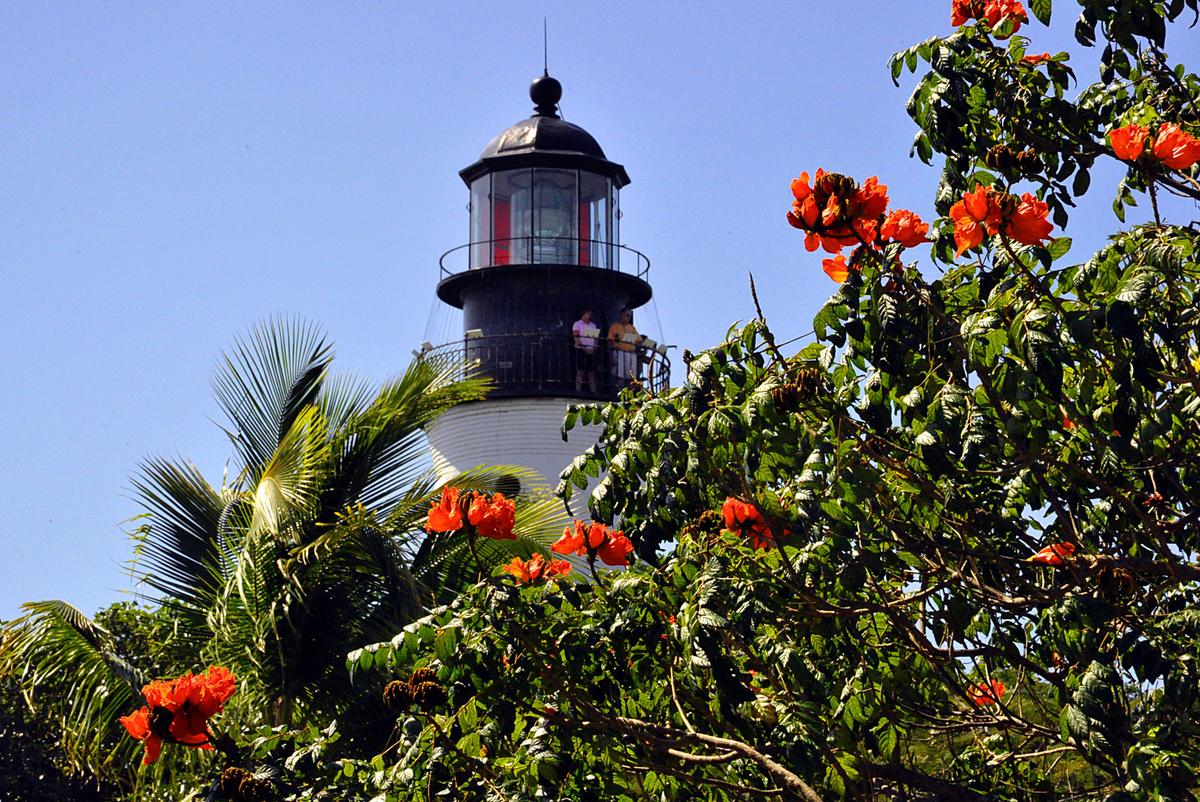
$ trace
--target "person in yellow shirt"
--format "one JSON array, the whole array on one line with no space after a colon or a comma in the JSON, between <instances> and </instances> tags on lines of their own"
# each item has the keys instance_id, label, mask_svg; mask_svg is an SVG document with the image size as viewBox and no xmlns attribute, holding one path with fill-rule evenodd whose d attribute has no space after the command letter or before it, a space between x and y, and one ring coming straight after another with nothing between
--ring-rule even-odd
<instances>
[{"instance_id":1,"label":"person in yellow shirt","mask_svg":"<svg viewBox=\"0 0 1200 802\"><path fill-rule=\"evenodd\" d=\"M611 369L617 387L624 387L633 379L638 378L639 366L637 347L646 339L637 330L633 323L633 314L631 309L623 308L618 321L611 324L608 330L607 339L610 345Z\"/></svg>"}]
</instances>

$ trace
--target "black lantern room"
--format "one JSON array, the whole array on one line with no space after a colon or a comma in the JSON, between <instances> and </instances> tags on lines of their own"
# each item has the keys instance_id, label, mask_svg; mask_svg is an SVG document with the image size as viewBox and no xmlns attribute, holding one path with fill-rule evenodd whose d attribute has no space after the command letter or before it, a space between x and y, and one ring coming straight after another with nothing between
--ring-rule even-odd
<instances>
[{"instance_id":1,"label":"black lantern room","mask_svg":"<svg viewBox=\"0 0 1200 802\"><path fill-rule=\"evenodd\" d=\"M624 308L635 309L650 301L649 260L642 254L619 244L619 192L630 182L624 166L608 160L596 140L585 130L559 117L560 82L546 74L531 82L534 115L501 132L485 148L478 161L459 172L470 191L470 242L442 255L438 298L463 310L464 339L460 346L496 384L491 397L550 396L612 398L623 384L608 370L610 356L603 334ZM590 308L593 325L601 331L596 354L597 389L576 387L577 354L571 328L584 308ZM667 385L669 372L663 348L651 341L639 345L638 378L656 389Z\"/></svg>"}]
</instances>

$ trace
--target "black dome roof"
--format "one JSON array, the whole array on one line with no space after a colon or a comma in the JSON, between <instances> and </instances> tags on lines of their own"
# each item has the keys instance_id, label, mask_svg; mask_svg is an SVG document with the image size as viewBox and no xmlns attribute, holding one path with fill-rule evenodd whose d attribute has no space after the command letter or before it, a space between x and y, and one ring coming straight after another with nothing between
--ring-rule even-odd
<instances>
[{"instance_id":1,"label":"black dome roof","mask_svg":"<svg viewBox=\"0 0 1200 802\"><path fill-rule=\"evenodd\" d=\"M575 167L608 175L620 188L630 182L623 166L609 161L595 138L580 126L565 121L558 116L557 104L562 92L561 83L545 73L530 84L530 96L535 105L534 115L510 127L493 138L484 149L477 162L459 173L467 183L485 173L502 167L547 166Z\"/></svg>"},{"instance_id":2,"label":"black dome roof","mask_svg":"<svg viewBox=\"0 0 1200 802\"><path fill-rule=\"evenodd\" d=\"M504 155L533 152L552 152L580 154L604 159L605 155L595 138L582 128L555 116L536 115L512 126L493 138L481 153L481 159Z\"/></svg>"}]
</instances>

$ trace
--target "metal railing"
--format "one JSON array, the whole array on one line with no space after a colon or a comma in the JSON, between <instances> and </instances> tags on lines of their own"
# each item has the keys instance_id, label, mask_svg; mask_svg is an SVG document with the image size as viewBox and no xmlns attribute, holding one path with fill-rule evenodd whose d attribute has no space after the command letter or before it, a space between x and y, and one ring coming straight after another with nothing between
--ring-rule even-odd
<instances>
[{"instance_id":1,"label":"metal railing","mask_svg":"<svg viewBox=\"0 0 1200 802\"><path fill-rule=\"evenodd\" d=\"M634 379L655 394L664 390L670 385L670 362L664 345L651 348L639 346L634 351L636 358L631 376L618 376L615 370L617 349L604 340L598 340L592 355L594 387L586 371L582 376L577 375L588 359L576 346L570 334L531 333L475 336L433 347L422 355L426 358L451 358L462 365L462 375L487 377L494 383L491 397L546 395L612 400Z\"/></svg>"},{"instance_id":2,"label":"metal railing","mask_svg":"<svg viewBox=\"0 0 1200 802\"><path fill-rule=\"evenodd\" d=\"M616 243L569 237L549 237L527 236L474 241L448 250L439 259L440 272L443 278L475 269L535 264L566 265L613 270L633 275L647 281L651 260L639 251Z\"/></svg>"}]
</instances>

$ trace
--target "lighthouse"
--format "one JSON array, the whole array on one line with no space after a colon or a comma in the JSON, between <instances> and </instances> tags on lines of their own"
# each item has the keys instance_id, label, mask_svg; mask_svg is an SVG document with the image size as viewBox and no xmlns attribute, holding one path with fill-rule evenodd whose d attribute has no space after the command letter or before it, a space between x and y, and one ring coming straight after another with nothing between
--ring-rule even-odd
<instances>
[{"instance_id":1,"label":"lighthouse","mask_svg":"<svg viewBox=\"0 0 1200 802\"><path fill-rule=\"evenodd\" d=\"M610 325L627 321L652 298L648 257L620 243L620 192L631 182L623 165L609 160L593 136L559 116L560 82L545 73L529 85L534 114L500 133L487 144L478 160L459 172L469 191L469 241L442 255L437 295L442 302L462 310L462 339L423 349L429 355L448 354L460 359L468 372L490 379L493 388L486 399L455 406L426 427L434 469L443 482L479 465L514 464L533 469L541 486L553 486L561 469L596 441L597 430L575 430L567 443L558 433L565 411L571 402L615 400L623 388L633 383L654 393L670 384L666 347L622 325L610 333ZM514 476L505 491L526 492Z\"/></svg>"}]
</instances>

